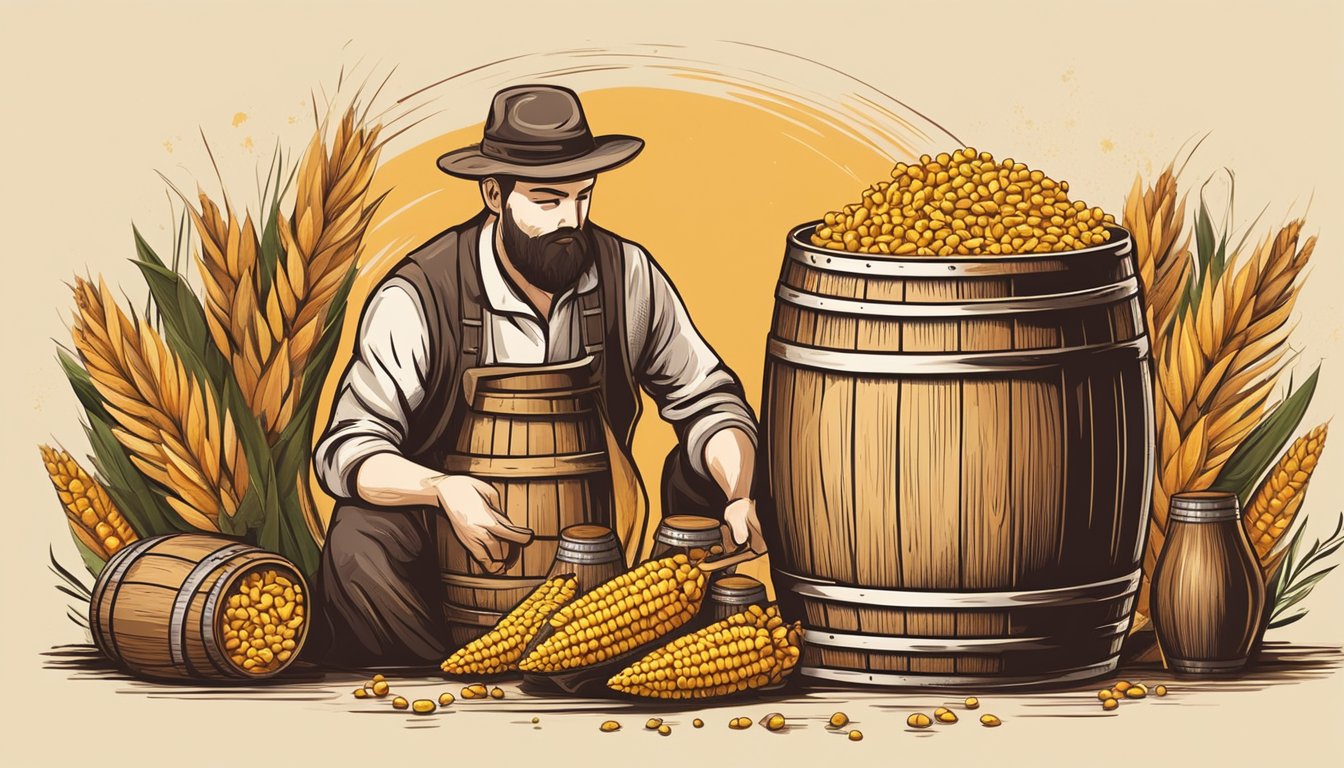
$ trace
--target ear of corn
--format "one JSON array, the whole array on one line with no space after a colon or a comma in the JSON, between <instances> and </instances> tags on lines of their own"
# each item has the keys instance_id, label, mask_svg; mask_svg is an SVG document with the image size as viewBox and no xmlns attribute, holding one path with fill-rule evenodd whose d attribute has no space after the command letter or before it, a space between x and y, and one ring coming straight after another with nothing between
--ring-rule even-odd
<instances>
[{"instance_id":1,"label":"ear of corn","mask_svg":"<svg viewBox=\"0 0 1344 768\"><path fill-rule=\"evenodd\" d=\"M546 581L525 598L515 609L502 618L496 626L484 635L468 643L443 662L441 668L446 673L456 675L488 675L516 670L524 650L551 615L559 608L573 599L579 584L574 576L558 576Z\"/></svg>"},{"instance_id":2,"label":"ear of corn","mask_svg":"<svg viewBox=\"0 0 1344 768\"><path fill-rule=\"evenodd\" d=\"M1328 425L1322 424L1296 440L1283 454L1261 483L1244 513L1243 524L1262 564L1266 564L1271 551L1291 525L1303 501L1307 485L1316 466L1327 436Z\"/></svg>"},{"instance_id":3,"label":"ear of corn","mask_svg":"<svg viewBox=\"0 0 1344 768\"><path fill-rule=\"evenodd\" d=\"M45 467L64 508L73 533L86 547L105 562L124 546L137 540L138 536L112 502L103 486L83 469L68 452L43 445L40 449Z\"/></svg>"},{"instance_id":4,"label":"ear of corn","mask_svg":"<svg viewBox=\"0 0 1344 768\"><path fill-rule=\"evenodd\" d=\"M717 697L778 683L791 671L800 655L801 623L785 624L774 605L764 609L753 604L749 609L690 634L678 638L655 650L612 677L607 685L614 690L644 697L668 699L688 699Z\"/></svg>"},{"instance_id":5,"label":"ear of corn","mask_svg":"<svg viewBox=\"0 0 1344 768\"><path fill-rule=\"evenodd\" d=\"M698 611L705 593L706 575L682 553L672 557L653 560L604 583L558 610L548 621L555 632L519 662L519 668L524 672L550 673L598 664L650 642L686 624Z\"/></svg>"}]
</instances>

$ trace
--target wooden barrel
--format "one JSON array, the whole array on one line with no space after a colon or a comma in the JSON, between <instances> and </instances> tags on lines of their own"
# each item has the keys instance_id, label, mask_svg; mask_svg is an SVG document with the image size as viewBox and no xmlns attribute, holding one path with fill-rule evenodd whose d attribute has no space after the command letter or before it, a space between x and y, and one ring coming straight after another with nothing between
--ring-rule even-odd
<instances>
[{"instance_id":1,"label":"wooden barrel","mask_svg":"<svg viewBox=\"0 0 1344 768\"><path fill-rule=\"evenodd\" d=\"M757 604L763 608L768 605L767 594L764 584L752 577L743 575L726 575L714 580L710 587L707 606L710 622L716 622L726 619Z\"/></svg>"},{"instance_id":2,"label":"wooden barrel","mask_svg":"<svg viewBox=\"0 0 1344 768\"><path fill-rule=\"evenodd\" d=\"M286 658L275 658L264 672L250 671L234 660L238 649L227 647L226 632L230 599L239 593L240 586L253 574L273 571L292 584L297 606L302 604L308 588L295 566L285 558L232 539L207 534L173 534L137 540L111 558L97 580L90 603L90 627L98 649L134 675L161 680L203 680L258 679L272 676L291 664L301 650L309 626L305 620L285 629L293 633Z\"/></svg>"},{"instance_id":3,"label":"wooden barrel","mask_svg":"<svg viewBox=\"0 0 1344 768\"><path fill-rule=\"evenodd\" d=\"M808 244L815 221L790 232L767 351L762 408L772 574L782 608L805 621L807 649L799 667L805 676L855 684L949 686L1031 685L1101 676L1113 670L1132 617L1148 516L1154 440L1149 354L1131 238L1124 229L1112 226L1110 242L1078 251L1001 257L901 258L820 250Z\"/></svg>"},{"instance_id":4,"label":"wooden barrel","mask_svg":"<svg viewBox=\"0 0 1344 768\"><path fill-rule=\"evenodd\" d=\"M579 583L576 597L625 572L625 558L618 538L614 531L607 527L589 524L579 524L562 529L557 555L545 578L549 579L565 573L573 574Z\"/></svg>"},{"instance_id":5,"label":"wooden barrel","mask_svg":"<svg viewBox=\"0 0 1344 768\"><path fill-rule=\"evenodd\" d=\"M598 387L589 358L568 364L537 366L495 366L468 370L464 390L470 408L456 442L456 451L445 459L445 472L468 474L491 483L498 491L503 511L513 524L531 529L535 537L515 554L504 573L488 574L469 554L446 523L438 525L438 540L450 641L457 647L483 634L543 581L557 555L561 531L571 525L589 523L609 528L613 525L611 473L597 400Z\"/></svg>"}]
</instances>

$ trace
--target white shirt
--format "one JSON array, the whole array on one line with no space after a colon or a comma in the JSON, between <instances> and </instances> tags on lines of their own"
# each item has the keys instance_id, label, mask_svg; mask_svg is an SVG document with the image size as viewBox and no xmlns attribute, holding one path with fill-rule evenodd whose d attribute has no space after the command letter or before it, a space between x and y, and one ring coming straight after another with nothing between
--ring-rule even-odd
<instances>
[{"instance_id":1,"label":"white shirt","mask_svg":"<svg viewBox=\"0 0 1344 768\"><path fill-rule=\"evenodd\" d=\"M416 408L423 402L430 354L426 317L417 291L405 279L391 278L370 297L361 321L356 351L344 375L333 406L331 420L313 455L319 481L335 497L355 497L352 471L367 457L380 452L398 452ZM734 425L756 440L756 425L747 404L729 387L735 378L696 330L671 282L646 252L634 243L623 241L627 352L633 365L649 350L635 378L658 405L660 416L675 426L695 472L708 477L703 458L704 444L718 431ZM478 253L482 285L483 359L486 364L528 364L566 362L583 356L578 296L598 288L596 265L589 268L570 289L556 295L545 323L502 272L494 247L494 219L482 225Z\"/></svg>"}]
</instances>

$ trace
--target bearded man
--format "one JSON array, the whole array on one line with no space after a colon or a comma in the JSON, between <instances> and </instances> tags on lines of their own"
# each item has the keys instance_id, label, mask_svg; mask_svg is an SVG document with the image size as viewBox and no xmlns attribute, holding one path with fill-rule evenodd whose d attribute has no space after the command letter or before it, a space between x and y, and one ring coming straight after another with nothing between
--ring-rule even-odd
<instances>
[{"instance_id":1,"label":"bearded man","mask_svg":"<svg viewBox=\"0 0 1344 768\"><path fill-rule=\"evenodd\" d=\"M510 551L529 542L533 532L510 523L491 484L469 475L447 473L433 466L457 437L451 431L464 409L461 372L474 366L560 363L596 355L602 413L627 459L643 390L656 402L661 417L673 425L679 441L663 466L663 510L717 517L727 522L734 543L764 552L753 496L757 427L739 380L698 333L667 276L642 247L596 225L589 218L599 174L630 162L643 148L642 139L619 135L593 136L576 93L556 86L526 85L503 89L494 96L481 143L444 154L437 165L449 175L478 182L484 207L476 216L441 233L406 256L373 291L364 309L353 358L346 370L313 461L319 482L338 502L329 527L314 594L317 610L312 656L344 666L436 666L448 653L435 528L444 523L486 572L501 573Z\"/></svg>"}]
</instances>

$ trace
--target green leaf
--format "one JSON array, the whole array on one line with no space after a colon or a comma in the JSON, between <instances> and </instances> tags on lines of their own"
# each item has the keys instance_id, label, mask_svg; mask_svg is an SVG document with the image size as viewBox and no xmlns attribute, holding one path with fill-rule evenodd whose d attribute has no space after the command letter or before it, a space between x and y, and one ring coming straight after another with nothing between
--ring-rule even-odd
<instances>
[{"instance_id":1,"label":"green leaf","mask_svg":"<svg viewBox=\"0 0 1344 768\"><path fill-rule=\"evenodd\" d=\"M1308 611L1303 611L1287 618L1288 619L1273 620L1267 625L1267 629L1275 629L1287 626L1306 617Z\"/></svg>"},{"instance_id":2,"label":"green leaf","mask_svg":"<svg viewBox=\"0 0 1344 768\"><path fill-rule=\"evenodd\" d=\"M1293 434L1298 428L1316 390L1320 370L1319 366L1288 398L1278 404L1242 442L1227 461L1213 484L1214 489L1236 493L1245 509L1261 478L1277 459Z\"/></svg>"},{"instance_id":3,"label":"green leaf","mask_svg":"<svg viewBox=\"0 0 1344 768\"><path fill-rule=\"evenodd\" d=\"M69 353L62 349L58 349L58 360L70 384L82 406L88 411L107 421L111 419L110 415L106 410L103 399L92 382L89 373Z\"/></svg>"},{"instance_id":4,"label":"green leaf","mask_svg":"<svg viewBox=\"0 0 1344 768\"><path fill-rule=\"evenodd\" d=\"M203 306L182 275L166 266L145 241L137 229L133 228L139 258L136 262L159 309L170 346L182 359L188 369L218 393L225 377L231 375L227 361L217 348L210 335Z\"/></svg>"},{"instance_id":5,"label":"green leaf","mask_svg":"<svg viewBox=\"0 0 1344 768\"><path fill-rule=\"evenodd\" d=\"M92 597L92 587L85 584L71 571L61 564L54 554L54 548L49 544L49 552L50 570L63 580L66 585L75 590L77 598L82 599L87 602ZM76 547L93 554L75 537ZM94 559L98 564L98 571L102 570L103 562L94 555ZM94 573L95 579L98 573Z\"/></svg>"},{"instance_id":6,"label":"green leaf","mask_svg":"<svg viewBox=\"0 0 1344 768\"><path fill-rule=\"evenodd\" d=\"M74 541L77 550L86 567L95 579L98 577L105 566L105 562L96 554L91 550L76 536L72 532L71 537Z\"/></svg>"},{"instance_id":7,"label":"green leaf","mask_svg":"<svg viewBox=\"0 0 1344 768\"><path fill-rule=\"evenodd\" d=\"M113 501L138 535L143 537L176 532L192 532L196 530L182 520L164 499L161 491L134 466L124 448L114 436L108 423L89 411L85 427L93 452L93 462Z\"/></svg>"}]
</instances>

